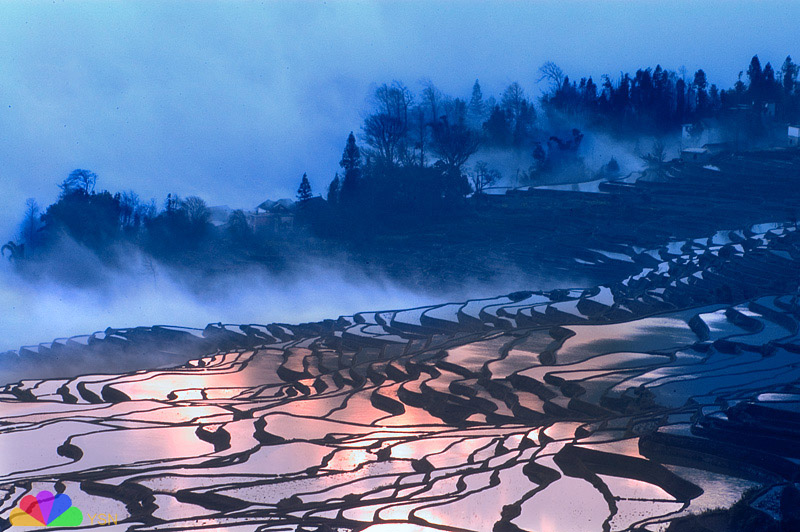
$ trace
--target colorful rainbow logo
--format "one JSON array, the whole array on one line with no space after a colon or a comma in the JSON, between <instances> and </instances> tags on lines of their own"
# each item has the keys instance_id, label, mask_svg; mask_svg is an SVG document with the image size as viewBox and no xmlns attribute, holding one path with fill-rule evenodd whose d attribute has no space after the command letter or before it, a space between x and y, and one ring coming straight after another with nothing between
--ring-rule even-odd
<instances>
[{"instance_id":1,"label":"colorful rainbow logo","mask_svg":"<svg viewBox=\"0 0 800 532\"><path fill-rule=\"evenodd\" d=\"M43 526L54 527L73 527L78 526L82 523L83 515L79 509L73 506L70 497L62 493L55 495L48 491L40 491L36 496L30 495L23 497L18 508L13 509L10 515L10 522L12 526L39 527Z\"/></svg>"}]
</instances>

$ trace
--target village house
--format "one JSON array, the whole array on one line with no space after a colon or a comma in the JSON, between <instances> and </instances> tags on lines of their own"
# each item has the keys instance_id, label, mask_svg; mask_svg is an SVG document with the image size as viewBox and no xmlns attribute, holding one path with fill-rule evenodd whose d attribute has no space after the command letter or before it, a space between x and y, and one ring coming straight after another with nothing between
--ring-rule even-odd
<instances>
[{"instance_id":1,"label":"village house","mask_svg":"<svg viewBox=\"0 0 800 532\"><path fill-rule=\"evenodd\" d=\"M265 232L277 233L291 230L294 226L295 208L295 203L289 199L281 199L277 201L267 200L258 205L254 211L245 213L246 220L253 231L258 232Z\"/></svg>"},{"instance_id":2,"label":"village house","mask_svg":"<svg viewBox=\"0 0 800 532\"><path fill-rule=\"evenodd\" d=\"M789 125L787 133L788 139L788 147L796 147L800 145L800 125Z\"/></svg>"}]
</instances>

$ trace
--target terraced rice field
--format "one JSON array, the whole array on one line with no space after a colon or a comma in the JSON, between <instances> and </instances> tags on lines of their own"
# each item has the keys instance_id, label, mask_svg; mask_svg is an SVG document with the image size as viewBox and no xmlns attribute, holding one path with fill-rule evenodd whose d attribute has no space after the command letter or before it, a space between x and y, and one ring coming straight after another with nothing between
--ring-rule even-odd
<instances>
[{"instance_id":1,"label":"terraced rice field","mask_svg":"<svg viewBox=\"0 0 800 532\"><path fill-rule=\"evenodd\" d=\"M116 330L29 347L2 356L6 386L0 389L0 517L6 521L23 496L43 490L66 493L83 512L114 514L117 530L401 531L582 531L665 530L674 518L735 503L750 487L758 490L750 505L780 519L775 495L797 479L800 454L800 344L797 287L800 271L800 237L791 223L724 231L647 250L621 245L601 257L635 264L640 272L616 283L596 287L513 293L501 297L413 309L367 312L314 324L210 325L203 331L161 326ZM83 373L63 378L29 379L30 368L56 367L68 359ZM125 374L93 373L95 361L112 355L133 364Z\"/></svg>"}]
</instances>

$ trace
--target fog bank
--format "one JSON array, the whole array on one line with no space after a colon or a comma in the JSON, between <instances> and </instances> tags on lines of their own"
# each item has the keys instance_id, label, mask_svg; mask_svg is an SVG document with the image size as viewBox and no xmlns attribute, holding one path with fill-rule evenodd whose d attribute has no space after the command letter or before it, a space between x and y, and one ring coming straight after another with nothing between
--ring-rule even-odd
<instances>
[{"instance_id":1,"label":"fog bank","mask_svg":"<svg viewBox=\"0 0 800 532\"><path fill-rule=\"evenodd\" d=\"M92 333L109 327L118 328L158 325L170 325L202 328L210 323L257 324L310 322L368 311L400 309L496 295L519 290L553 288L559 284L557 280L546 282L531 281L530 276L508 272L490 283L469 283L469 288L442 290L421 289L411 279L407 284L367 273L358 265L339 262L335 265L319 263L292 267L291 273L273 274L257 268L202 277L177 271L134 256L126 269L100 267L91 272L93 283L69 284L55 276L30 280L16 273L5 260L0 267L0 307L4 311L0 323L0 352L59 338ZM84 263L98 268L97 262L86 259Z\"/></svg>"}]
</instances>

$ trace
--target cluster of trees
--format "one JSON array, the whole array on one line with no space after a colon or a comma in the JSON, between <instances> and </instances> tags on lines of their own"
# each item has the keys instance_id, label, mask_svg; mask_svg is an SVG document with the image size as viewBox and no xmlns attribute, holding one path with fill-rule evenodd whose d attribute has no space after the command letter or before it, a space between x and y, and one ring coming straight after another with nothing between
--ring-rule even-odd
<instances>
[{"instance_id":1,"label":"cluster of trees","mask_svg":"<svg viewBox=\"0 0 800 532\"><path fill-rule=\"evenodd\" d=\"M169 193L161 209L153 199L146 203L133 191L112 193L106 190L96 191L97 175L88 170L76 169L59 186L61 190L57 201L41 212L36 200L28 199L18 239L4 246L4 253L18 260L48 253L65 236L102 256L113 258L122 243L132 244L153 256L164 259L179 258L187 252L224 246L231 249L255 244L254 234L243 211L235 210L220 230L211 223L211 211L204 200L196 196L182 197Z\"/></svg>"},{"instance_id":2,"label":"cluster of trees","mask_svg":"<svg viewBox=\"0 0 800 532\"><path fill-rule=\"evenodd\" d=\"M337 221L347 234L354 226L374 227L374 223L387 218L424 221L445 212L449 217L470 193L479 195L502 178L499 172L484 161L470 161L481 150L513 150L517 154L526 154L533 165L520 177L531 180L581 162L577 154L584 135L574 125L616 127L656 133L685 124L723 116L733 109L760 116L768 106L773 106L778 120L800 122L800 88L797 65L788 56L777 73L768 62L763 68L755 55L733 88L722 90L709 82L702 68L691 76L656 66L621 75L616 81L605 75L598 85L591 77L572 82L556 64L548 62L539 69L539 80L550 84L538 103L546 116L537 116L537 108L518 82L510 83L498 98L485 97L477 79L468 98L452 98L427 81L417 95L399 81L379 86L374 91L371 111L365 118L359 138L352 131L347 138L337 174L327 188L327 203L321 216L307 176L303 175L297 195L299 207L298 214L321 227L332 227ZM58 201L41 213L33 200L27 204L19 241L3 245L2 252L18 258L33 254L37 248L48 247L63 234L93 250L101 251L122 240L134 243L153 255L169 257L210 245L255 247L264 244L264 239L256 239L246 214L239 209L219 228L210 223L210 210L201 198L169 195L161 209L154 200L143 202L135 192L96 192L97 176L90 171L77 169L62 182ZM665 158L663 145L645 160L661 169ZM620 167L613 158L603 171L618 172ZM558 126L558 136L546 131Z\"/></svg>"},{"instance_id":3,"label":"cluster of trees","mask_svg":"<svg viewBox=\"0 0 800 532\"><path fill-rule=\"evenodd\" d=\"M364 120L363 138L368 147L364 151L357 145L354 133L349 134L340 164L343 173L336 176L328 188L328 199L331 204L347 207L357 203L367 206L380 200L385 207L401 210L423 211L451 203L471 192L468 179L464 172L465 163L477 151L480 139L467 122L467 106L462 100L445 98L430 82L425 88L420 102L415 103L413 94L400 82L377 87L374 96L375 110Z\"/></svg>"},{"instance_id":4,"label":"cluster of trees","mask_svg":"<svg viewBox=\"0 0 800 532\"><path fill-rule=\"evenodd\" d=\"M710 82L702 68L688 76L684 69L678 72L663 69L659 64L654 68L638 69L634 75L623 73L615 80L605 74L598 83L590 77L582 77L579 82L571 81L554 63L547 63L540 69L541 79L550 82L550 89L542 99L542 107L548 112L555 112L568 117L579 117L593 124L608 124L654 131L672 129L681 125L729 115L732 110L749 110L754 114L765 113L767 104L774 104L776 117L783 121L796 121L800 116L800 88L798 84L798 66L788 56L777 73L769 62L762 68L759 57L754 55L746 71L739 72L739 78L734 87L725 90Z\"/></svg>"},{"instance_id":5,"label":"cluster of trees","mask_svg":"<svg viewBox=\"0 0 800 532\"><path fill-rule=\"evenodd\" d=\"M536 128L536 107L518 83L511 83L504 91L499 101L492 97L484 98L480 84L476 79L469 99L454 98L444 94L430 82L424 83L421 93L416 95L400 81L378 86L373 95L373 109L364 121L360 137L364 145L359 148L354 132L348 136L340 164L342 171L336 175L327 190L328 203L348 211L353 204L360 204L360 213L371 214L379 208L387 212L405 212L416 216L446 211L473 192L480 193L500 178L499 172L488 167L486 162L467 164L480 147L524 150L529 149L541 134Z\"/></svg>"},{"instance_id":6,"label":"cluster of trees","mask_svg":"<svg viewBox=\"0 0 800 532\"><path fill-rule=\"evenodd\" d=\"M732 110L745 111L749 134L764 133L764 115L773 110L779 121L800 121L800 91L797 65L788 56L777 73L768 62L763 68L755 55L733 88L722 90L708 80L702 68L689 77L683 68L678 72L663 69L660 65L622 74L615 80L605 74L598 84L589 76L574 82L552 61L541 66L539 81L549 85L538 103L546 116L538 118L536 107L519 82L509 84L498 99L485 97L477 79L468 98L446 96L428 80L417 95L399 81L379 86L373 94L373 109L363 123L360 139L367 146L360 148L351 131L340 164L342 170L328 186L328 203L347 208L358 202L362 213L372 214L379 207L418 214L442 210L472 192L480 193L501 177L484 163L467 165L478 149L512 150L529 155L533 163L520 177L534 182L543 175L581 166L577 153L584 135L575 126L659 134L678 129L685 123L693 124L692 132L702 131L705 120L718 118L723 128Z\"/></svg>"}]
</instances>

